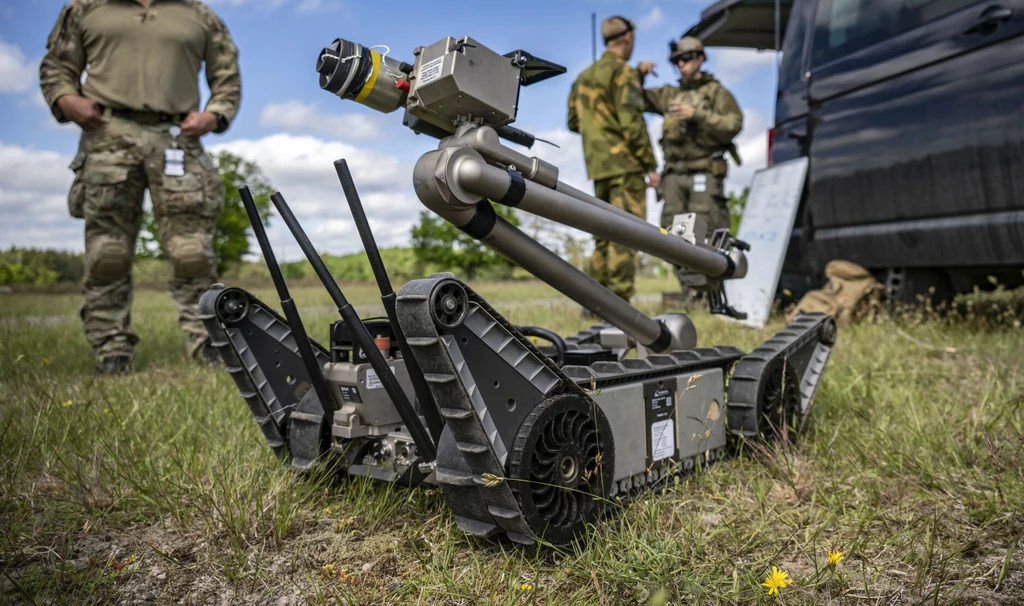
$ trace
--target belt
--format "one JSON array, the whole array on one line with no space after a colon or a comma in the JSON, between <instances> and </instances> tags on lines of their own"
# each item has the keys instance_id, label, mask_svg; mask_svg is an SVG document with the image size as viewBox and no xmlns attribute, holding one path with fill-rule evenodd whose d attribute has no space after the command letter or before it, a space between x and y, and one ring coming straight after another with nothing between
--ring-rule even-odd
<instances>
[{"instance_id":1,"label":"belt","mask_svg":"<svg viewBox=\"0 0 1024 606\"><path fill-rule=\"evenodd\" d=\"M101 111L107 112L114 117L141 123L170 123L177 124L184 120L187 115L186 113L171 114L162 112L150 111L141 111L125 109L118 109L110 108L100 105Z\"/></svg>"},{"instance_id":2,"label":"belt","mask_svg":"<svg viewBox=\"0 0 1024 606\"><path fill-rule=\"evenodd\" d=\"M684 174L694 172L702 172L710 170L713 158L707 157L698 159L690 160L666 161L665 164L666 172L675 172Z\"/></svg>"}]
</instances>

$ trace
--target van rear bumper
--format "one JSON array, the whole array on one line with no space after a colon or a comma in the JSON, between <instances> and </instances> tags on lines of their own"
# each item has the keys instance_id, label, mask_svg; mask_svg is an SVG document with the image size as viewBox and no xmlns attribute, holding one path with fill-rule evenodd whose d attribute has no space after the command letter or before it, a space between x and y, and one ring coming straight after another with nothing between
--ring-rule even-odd
<instances>
[{"instance_id":1,"label":"van rear bumper","mask_svg":"<svg viewBox=\"0 0 1024 606\"><path fill-rule=\"evenodd\" d=\"M882 268L897 265L904 267L925 267L1024 266L1024 210L1016 210L967 215L816 229L813 234L815 255L823 264L832 259L846 259L870 268Z\"/></svg>"}]
</instances>

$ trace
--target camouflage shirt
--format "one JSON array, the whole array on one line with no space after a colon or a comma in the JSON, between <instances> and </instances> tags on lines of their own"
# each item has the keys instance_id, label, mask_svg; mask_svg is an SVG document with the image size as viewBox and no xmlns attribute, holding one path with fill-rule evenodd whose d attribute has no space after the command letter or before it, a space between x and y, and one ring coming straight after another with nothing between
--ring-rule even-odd
<instances>
[{"instance_id":1,"label":"camouflage shirt","mask_svg":"<svg viewBox=\"0 0 1024 606\"><path fill-rule=\"evenodd\" d=\"M58 121L64 123L69 121L55 104L62 95L81 95L112 108L175 114L198 111L200 99L198 75L204 61L211 94L205 110L222 114L230 123L236 115L240 102L241 88L237 49L225 25L215 13L203 3L193 0L154 0L148 9L136 0L72 0L62 10L47 42L47 52L40 65L40 83L43 95ZM87 68L87 77L83 84L80 77Z\"/></svg>"},{"instance_id":2,"label":"camouflage shirt","mask_svg":"<svg viewBox=\"0 0 1024 606\"><path fill-rule=\"evenodd\" d=\"M665 116L661 144L666 165L710 159L714 155L724 153L742 128L743 115L733 95L727 90L712 75L701 71L699 77L687 82L644 90L646 110ZM667 115L669 102L675 99L694 108L694 116L689 120L681 122Z\"/></svg>"},{"instance_id":3,"label":"camouflage shirt","mask_svg":"<svg viewBox=\"0 0 1024 606\"><path fill-rule=\"evenodd\" d=\"M588 177L594 181L632 173L647 173L655 170L657 166L643 114L644 100L638 73L614 53L606 51L598 61L583 71L573 84L568 101L568 129L581 134Z\"/></svg>"}]
</instances>

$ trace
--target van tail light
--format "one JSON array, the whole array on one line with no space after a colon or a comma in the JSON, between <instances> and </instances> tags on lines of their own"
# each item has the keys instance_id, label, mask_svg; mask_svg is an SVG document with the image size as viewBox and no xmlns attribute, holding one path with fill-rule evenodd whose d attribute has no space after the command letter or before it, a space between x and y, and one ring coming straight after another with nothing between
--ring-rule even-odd
<instances>
[{"instance_id":1,"label":"van tail light","mask_svg":"<svg viewBox=\"0 0 1024 606\"><path fill-rule=\"evenodd\" d=\"M775 133L775 128L770 128L767 132L767 166L772 166L772 152Z\"/></svg>"}]
</instances>

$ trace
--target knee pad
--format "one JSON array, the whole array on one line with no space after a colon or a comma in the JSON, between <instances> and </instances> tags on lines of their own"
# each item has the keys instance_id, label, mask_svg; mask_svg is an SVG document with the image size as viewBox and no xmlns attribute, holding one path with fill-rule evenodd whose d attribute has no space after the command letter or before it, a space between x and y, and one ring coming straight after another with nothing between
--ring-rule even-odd
<instances>
[{"instance_id":1,"label":"knee pad","mask_svg":"<svg viewBox=\"0 0 1024 606\"><path fill-rule=\"evenodd\" d=\"M211 256L207 252L205 242L201 237L189 236L177 236L169 239L167 250L176 277L183 278L197 278L206 276L213 267Z\"/></svg>"},{"instance_id":2,"label":"knee pad","mask_svg":"<svg viewBox=\"0 0 1024 606\"><path fill-rule=\"evenodd\" d=\"M110 236L98 236L93 242L88 255L88 273L92 277L107 281L117 280L126 277L130 274L132 258L132 252L124 239Z\"/></svg>"}]
</instances>

